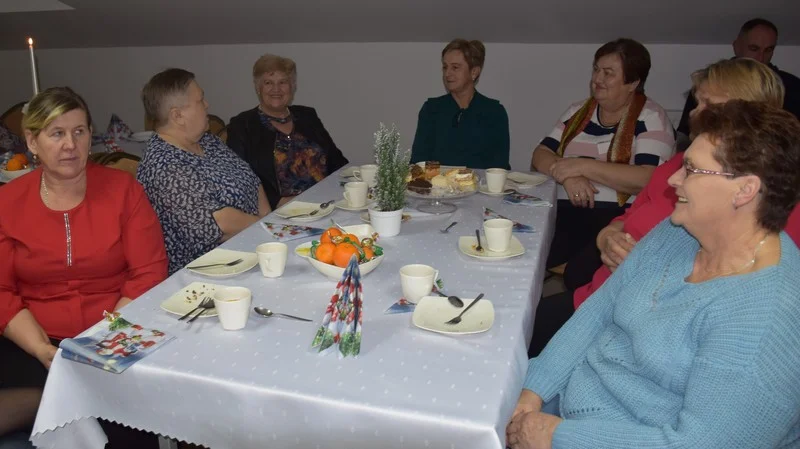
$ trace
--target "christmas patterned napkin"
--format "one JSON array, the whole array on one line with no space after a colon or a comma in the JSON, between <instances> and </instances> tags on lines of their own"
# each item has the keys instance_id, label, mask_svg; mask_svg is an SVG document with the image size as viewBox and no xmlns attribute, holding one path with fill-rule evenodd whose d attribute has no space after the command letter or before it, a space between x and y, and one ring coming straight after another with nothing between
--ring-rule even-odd
<instances>
[{"instance_id":1,"label":"christmas patterned napkin","mask_svg":"<svg viewBox=\"0 0 800 449\"><path fill-rule=\"evenodd\" d=\"M513 220L512 219L513 225L512 231L522 233L531 233L535 232L534 228L531 226L523 224ZM489 219L496 218L510 219L504 216L497 213L491 209L484 207L484 221Z\"/></svg>"},{"instance_id":2,"label":"christmas patterned napkin","mask_svg":"<svg viewBox=\"0 0 800 449\"><path fill-rule=\"evenodd\" d=\"M503 199L503 203L517 205L521 205L534 207L541 206L552 207L552 204L548 201L543 200L538 197L517 192L505 195Z\"/></svg>"},{"instance_id":3,"label":"christmas patterned napkin","mask_svg":"<svg viewBox=\"0 0 800 449\"><path fill-rule=\"evenodd\" d=\"M409 301L405 298L401 298L384 311L384 315L385 314L412 313L415 309L416 303ZM432 290L432 294L436 294L441 291L443 287L443 283L441 279L437 279L434 285Z\"/></svg>"},{"instance_id":4,"label":"christmas patterned napkin","mask_svg":"<svg viewBox=\"0 0 800 449\"><path fill-rule=\"evenodd\" d=\"M351 356L357 356L360 352L362 333L362 298L363 292L361 284L361 278L357 256L353 255L340 280L337 284L336 289L326 309L321 325L312 342L312 348L318 348L320 353L327 352L330 348L338 349L340 358Z\"/></svg>"},{"instance_id":5,"label":"christmas patterned napkin","mask_svg":"<svg viewBox=\"0 0 800 449\"><path fill-rule=\"evenodd\" d=\"M320 235L324 232L324 229L304 226L285 224L281 224L266 222L262 222L261 224L267 232L269 232L278 242L284 242L302 238Z\"/></svg>"}]
</instances>

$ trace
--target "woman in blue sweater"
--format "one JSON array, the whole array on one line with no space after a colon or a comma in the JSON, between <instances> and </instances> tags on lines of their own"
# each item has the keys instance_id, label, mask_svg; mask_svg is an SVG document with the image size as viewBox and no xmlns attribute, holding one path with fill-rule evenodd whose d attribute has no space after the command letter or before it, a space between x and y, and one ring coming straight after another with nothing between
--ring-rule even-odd
<instances>
[{"instance_id":1,"label":"woman in blue sweater","mask_svg":"<svg viewBox=\"0 0 800 449\"><path fill-rule=\"evenodd\" d=\"M507 429L507 445L513 449L566 448L748 448L798 447L800 434L800 252L783 230L800 192L800 123L791 114L766 104L734 100L722 105L713 105L693 118L692 127L698 136L684 155L684 166L669 178L679 199L672 216L649 233L612 276L575 314L529 365L524 387ZM543 404L559 396L560 417L540 412Z\"/></svg>"}]
</instances>

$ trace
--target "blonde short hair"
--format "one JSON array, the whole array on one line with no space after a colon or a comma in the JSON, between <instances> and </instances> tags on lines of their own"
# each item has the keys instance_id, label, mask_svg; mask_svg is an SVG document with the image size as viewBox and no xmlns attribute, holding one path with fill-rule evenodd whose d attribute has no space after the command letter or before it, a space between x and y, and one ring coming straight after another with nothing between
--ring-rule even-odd
<instances>
[{"instance_id":1,"label":"blonde short hair","mask_svg":"<svg viewBox=\"0 0 800 449\"><path fill-rule=\"evenodd\" d=\"M442 58L444 58L445 54L451 51L460 51L463 55L466 62L470 70L476 67L483 69L484 66L486 50L484 44L478 40L473 40L469 41L458 37L446 45L441 54ZM480 77L480 72L474 81L476 85Z\"/></svg>"},{"instance_id":2,"label":"blonde short hair","mask_svg":"<svg viewBox=\"0 0 800 449\"><path fill-rule=\"evenodd\" d=\"M79 109L85 112L87 121L87 125L91 128L92 119L88 106L82 97L68 87L51 87L38 94L29 102L27 110L22 119L22 128L31 132L34 137L60 116L75 109Z\"/></svg>"},{"instance_id":3,"label":"blonde short hair","mask_svg":"<svg viewBox=\"0 0 800 449\"><path fill-rule=\"evenodd\" d=\"M782 81L774 71L766 65L753 59L747 58L737 58L718 61L703 69L695 71L691 76L695 90L703 81L723 92L731 99L736 99L759 102L763 102L780 109L783 105L785 91Z\"/></svg>"},{"instance_id":4,"label":"blonde short hair","mask_svg":"<svg viewBox=\"0 0 800 449\"><path fill-rule=\"evenodd\" d=\"M264 54L256 61L253 67L253 80L257 95L259 94L259 84L260 80L263 75L275 72L282 72L288 75L290 79L292 95L297 91L297 75L296 64L292 59L270 54Z\"/></svg>"}]
</instances>

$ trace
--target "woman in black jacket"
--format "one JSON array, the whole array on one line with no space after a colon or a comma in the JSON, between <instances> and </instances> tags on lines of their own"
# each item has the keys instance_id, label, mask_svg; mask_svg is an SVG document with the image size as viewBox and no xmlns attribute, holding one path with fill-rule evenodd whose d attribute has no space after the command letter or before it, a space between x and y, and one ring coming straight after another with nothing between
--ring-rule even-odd
<instances>
[{"instance_id":1,"label":"woman in black jacket","mask_svg":"<svg viewBox=\"0 0 800 449\"><path fill-rule=\"evenodd\" d=\"M290 59L265 53L253 66L253 78L256 92L259 99L259 105L232 118L229 125L227 145L249 164L261 180L270 204L274 210L349 162L337 147L312 107L291 105L297 85L296 64Z\"/></svg>"}]
</instances>

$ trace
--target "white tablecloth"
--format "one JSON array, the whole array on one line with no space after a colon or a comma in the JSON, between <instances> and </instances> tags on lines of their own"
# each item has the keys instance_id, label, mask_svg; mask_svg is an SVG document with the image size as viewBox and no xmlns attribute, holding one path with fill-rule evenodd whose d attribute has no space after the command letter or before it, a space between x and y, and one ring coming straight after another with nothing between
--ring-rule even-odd
<instances>
[{"instance_id":1,"label":"white tablecloth","mask_svg":"<svg viewBox=\"0 0 800 449\"><path fill-rule=\"evenodd\" d=\"M518 397L527 367L526 349L532 330L534 313L541 291L545 262L555 218L555 208L503 205L500 198L478 194L455 202L460 209L452 216L416 217L403 225L400 236L380 240L387 254L381 266L364 278L364 312L362 352L357 358L339 359L336 354L320 355L309 347L335 285L290 251L308 239L289 242L290 253L284 277L265 279L257 268L236 277L218 280L180 271L122 310L128 320L171 333L178 338L119 375L57 357L52 366L32 437L38 447L101 449L105 438L93 416L213 448L504 448L504 429ZM427 263L439 270L447 292L470 298L484 291L496 310L496 320L489 332L463 336L446 336L417 329L411 322L411 314L384 314L384 310L401 296L398 268L409 263ZM201 319L189 326L158 308L163 300L193 281L246 286L254 292L253 304L316 320L314 324L276 318L265 319L252 314L244 331L223 331L216 318ZM473 235L482 222L482 205L534 227L537 233L516 235L528 250L522 257L489 263L463 256L456 247L459 235ZM273 240L264 229L255 224L224 245L228 249L253 251L257 244ZM322 201L342 197L335 174L303 195L303 201ZM554 203L555 185L550 181L530 191ZM358 214L338 210L331 216L343 225L360 223ZM437 230L453 220L460 222L447 235ZM329 224L327 218L315 223L322 228ZM280 221L273 214L265 220Z\"/></svg>"}]
</instances>

